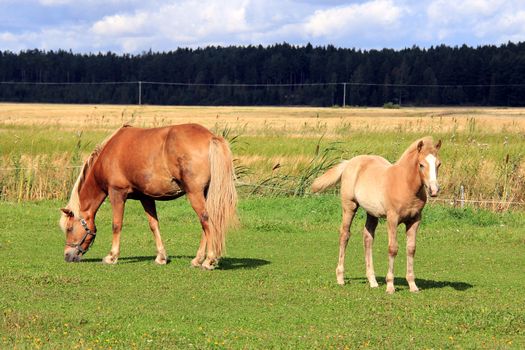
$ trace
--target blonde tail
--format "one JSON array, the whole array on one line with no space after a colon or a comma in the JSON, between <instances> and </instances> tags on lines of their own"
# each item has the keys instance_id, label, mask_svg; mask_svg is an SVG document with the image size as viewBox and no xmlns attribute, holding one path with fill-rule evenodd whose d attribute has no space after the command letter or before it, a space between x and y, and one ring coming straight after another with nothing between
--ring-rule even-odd
<instances>
[{"instance_id":1,"label":"blonde tail","mask_svg":"<svg viewBox=\"0 0 525 350\"><path fill-rule=\"evenodd\" d=\"M237 216L236 212L237 200L237 194L235 186L235 175L232 154L226 140L221 137L213 137L210 143L209 153L209 157L211 177L206 200L206 209L210 220L211 242L212 248L215 253L217 258L221 257L225 249L225 239L227 229L233 225L237 224Z\"/></svg>"},{"instance_id":2,"label":"blonde tail","mask_svg":"<svg viewBox=\"0 0 525 350\"><path fill-rule=\"evenodd\" d=\"M346 160L332 168L327 171L326 173L315 179L311 187L314 193L323 191L328 188L340 182L342 174L346 167L349 160Z\"/></svg>"}]
</instances>

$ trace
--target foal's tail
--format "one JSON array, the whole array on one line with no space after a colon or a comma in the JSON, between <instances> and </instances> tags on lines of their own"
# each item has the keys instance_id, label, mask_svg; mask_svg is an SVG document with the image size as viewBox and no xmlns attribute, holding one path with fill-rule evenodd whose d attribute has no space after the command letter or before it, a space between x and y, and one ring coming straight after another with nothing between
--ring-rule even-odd
<instances>
[{"instance_id":1,"label":"foal's tail","mask_svg":"<svg viewBox=\"0 0 525 350\"><path fill-rule=\"evenodd\" d=\"M311 187L312 188L312 192L316 193L317 192L321 192L330 187L340 182L342 174L348 164L348 160L346 160L332 168L327 171L326 173L315 179Z\"/></svg>"},{"instance_id":2,"label":"foal's tail","mask_svg":"<svg viewBox=\"0 0 525 350\"><path fill-rule=\"evenodd\" d=\"M237 194L235 186L235 175L232 154L228 144L224 138L214 136L210 142L209 157L211 177L206 200L206 209L210 220L211 240L211 245L218 258L221 257L225 249L225 242L226 232L229 227L236 225L238 221L236 213L237 199Z\"/></svg>"}]
</instances>

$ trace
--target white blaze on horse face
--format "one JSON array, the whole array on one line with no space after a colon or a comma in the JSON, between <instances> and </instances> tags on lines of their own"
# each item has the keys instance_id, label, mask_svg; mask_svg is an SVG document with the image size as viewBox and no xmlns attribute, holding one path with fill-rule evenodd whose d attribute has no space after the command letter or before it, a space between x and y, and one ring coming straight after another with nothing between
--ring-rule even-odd
<instances>
[{"instance_id":1,"label":"white blaze on horse face","mask_svg":"<svg viewBox=\"0 0 525 350\"><path fill-rule=\"evenodd\" d=\"M430 154L425 157L425 159L429 166L429 184L430 192L431 196L437 196L439 189L437 181L437 173L436 162L437 160L435 156L431 154Z\"/></svg>"}]
</instances>

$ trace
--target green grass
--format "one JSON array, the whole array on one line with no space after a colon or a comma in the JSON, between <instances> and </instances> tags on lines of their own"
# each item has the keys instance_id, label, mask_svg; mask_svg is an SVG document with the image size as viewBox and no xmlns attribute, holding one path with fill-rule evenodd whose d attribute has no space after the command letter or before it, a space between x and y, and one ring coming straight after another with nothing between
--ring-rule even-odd
<instances>
[{"instance_id":1,"label":"green grass","mask_svg":"<svg viewBox=\"0 0 525 350\"><path fill-rule=\"evenodd\" d=\"M121 258L117 266L106 266L99 263L110 247L110 208L104 204L97 218L98 238L82 264L67 264L62 259L64 238L57 225L60 201L13 203L0 202L0 313L0 348L152 348L363 348L525 348L525 280L523 276L525 261L524 212L493 213L488 211L430 206L425 209L423 224L419 232L415 267L420 293L411 294L404 279L405 255L402 248L396 262L396 293L391 296L385 293L384 277L387 265L387 243L384 222L379 225L374 252L375 265L380 288L371 290L366 284L361 233L365 217L361 211L355 220L347 254L346 275L348 283L341 288L335 281L340 213L339 199L333 195L301 198L242 198L239 208L242 227L228 236L228 252L219 270L208 272L189 268L200 237L197 219L185 199L159 204L159 213L165 245L172 259L167 266L156 266L154 244L139 203L129 200L124 223ZM405 245L404 234L399 232L400 247Z\"/></svg>"}]
</instances>

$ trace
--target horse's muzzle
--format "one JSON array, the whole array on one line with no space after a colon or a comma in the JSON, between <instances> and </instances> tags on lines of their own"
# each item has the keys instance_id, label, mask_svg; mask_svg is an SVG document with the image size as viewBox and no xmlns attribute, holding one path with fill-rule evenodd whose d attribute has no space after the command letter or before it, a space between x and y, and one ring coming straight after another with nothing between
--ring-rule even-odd
<instances>
[{"instance_id":1,"label":"horse's muzzle","mask_svg":"<svg viewBox=\"0 0 525 350\"><path fill-rule=\"evenodd\" d=\"M64 260L67 262L80 262L82 254L76 249L67 249L64 254Z\"/></svg>"}]
</instances>

